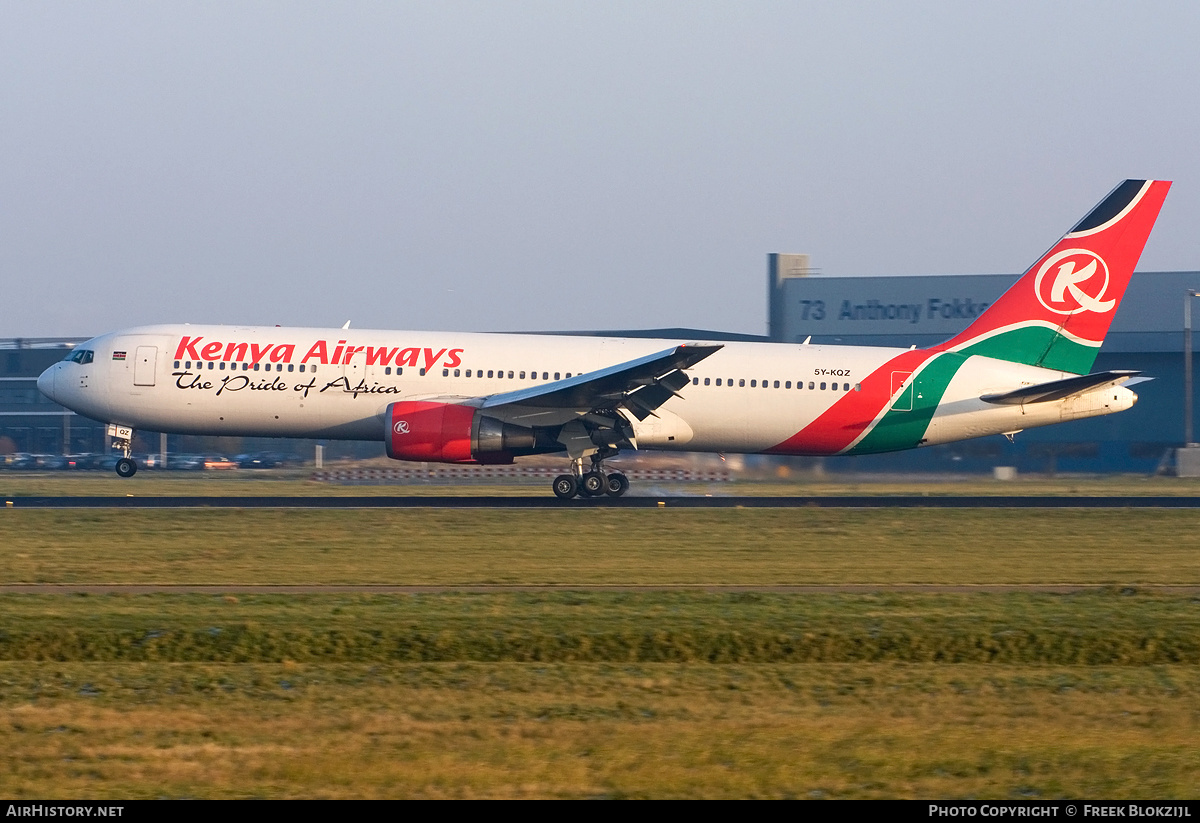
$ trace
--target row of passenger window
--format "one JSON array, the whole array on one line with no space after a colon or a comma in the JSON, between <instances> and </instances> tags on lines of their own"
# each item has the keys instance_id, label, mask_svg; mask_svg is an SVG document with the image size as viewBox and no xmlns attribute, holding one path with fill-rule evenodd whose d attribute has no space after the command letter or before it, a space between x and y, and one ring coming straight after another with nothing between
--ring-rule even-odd
<instances>
[{"instance_id":1,"label":"row of passenger window","mask_svg":"<svg viewBox=\"0 0 1200 823\"><path fill-rule=\"evenodd\" d=\"M194 366L198 369L204 369L206 362L209 370L225 370L227 366L226 362L208 361L182 361L182 368L190 369ZM486 370L486 377L496 379L526 379L526 371ZM253 364L242 362L240 366L242 371L284 371L285 364ZM465 376L481 378L485 377L485 370L465 369L453 369L453 377ZM298 372L316 373L316 365L299 364ZM228 369L234 371L238 370L239 362L229 362ZM541 372L541 380L550 381L550 372ZM286 364L286 371L291 372L298 370L294 364ZM530 371L529 379L538 380L538 371ZM563 379L562 372L553 372L553 380ZM398 377L403 374L403 367L395 367L394 372ZM393 375L393 367L387 366L384 370L385 375ZM441 375L448 378L451 374L451 369L444 368ZM419 371L420 376L426 376L427 370L422 367ZM174 368L181 368L181 361L174 361ZM571 378L573 373L567 372L564 377Z\"/></svg>"},{"instance_id":2,"label":"row of passenger window","mask_svg":"<svg viewBox=\"0 0 1200 823\"><path fill-rule=\"evenodd\" d=\"M485 377L495 379L526 379L526 371L500 370L487 370ZM261 370L283 372L285 364L253 364L241 362L241 371ZM453 369L453 377L485 378L484 370ZM839 390L839 383L809 381L806 386L810 390ZM702 380L704 386L712 385L734 387L734 378L706 378ZM226 362L206 361L196 361L194 365L198 369L205 369L205 362L209 370L226 370ZM761 380L761 388L781 388L781 381ZM80 355L91 355L91 351L85 352L80 351L68 358L80 362L92 362L90 357L85 361ZM316 373L316 365L299 364L298 372ZM840 391L851 391L850 383L841 383ZM542 371L540 380L549 381L551 373ZM757 388L760 381L751 378L748 387ZM782 388L791 389L794 383L789 380L783 382ZM805 381L796 381L795 389L805 389ZM298 369L294 364L286 364L286 371L292 372ZM237 371L239 363L229 362L228 369ZM530 371L529 379L538 380L538 371ZM553 372L553 380L564 379L561 372ZM451 377L451 370L443 367L442 376ZM692 385L701 385L701 377L693 377ZM746 379L737 379L738 387L746 387ZM183 367L189 369L193 367L193 361L184 361ZM393 374L393 368L389 366L384 371L387 376ZM395 375L402 375L403 367L395 367ZM853 391L861 391L861 384L854 383ZM427 369L421 368L418 373L425 377ZM182 362L174 361L174 368L179 369ZM564 377L571 378L573 373L567 372Z\"/></svg>"},{"instance_id":3,"label":"row of passenger window","mask_svg":"<svg viewBox=\"0 0 1200 823\"><path fill-rule=\"evenodd\" d=\"M830 383L824 382L808 381L807 390L856 391L861 391L861 383L852 384L846 383L839 384L835 382ZM691 380L693 385L710 385L723 386L723 378L702 378L695 377ZM781 388L781 381L761 380L761 388ZM749 387L754 388L759 387L759 381L752 378L749 382ZM727 378L724 382L725 386L734 387L734 378ZM791 380L783 382L782 388L792 389L793 384ZM796 381L795 389L805 389L804 381ZM738 387L745 387L747 383L746 379L738 379L737 383Z\"/></svg>"},{"instance_id":4,"label":"row of passenger window","mask_svg":"<svg viewBox=\"0 0 1200 823\"><path fill-rule=\"evenodd\" d=\"M525 371L514 372L513 370L486 370L486 377L498 379L527 379ZM471 369L462 370L453 368L453 377L464 376L468 378L473 376ZM529 371L528 379L538 380L538 371ZM485 377L485 371L481 370L475 370L474 377L479 378ZM549 372L542 372L540 380L547 381L551 379ZM553 372L553 381L563 379L563 374L559 372ZM446 377L451 376L451 370L445 367L442 371L442 376ZM567 372L564 377L570 379L573 373Z\"/></svg>"},{"instance_id":5,"label":"row of passenger window","mask_svg":"<svg viewBox=\"0 0 1200 823\"><path fill-rule=\"evenodd\" d=\"M247 363L243 362L240 365L242 371L271 371L284 372L284 364L280 363L274 364ZM206 362L208 370L226 370L226 362L206 361L195 361L194 366L198 369L204 369ZM316 365L299 364L298 372L305 372L316 373ZM234 371L238 370L239 362L230 362L228 366L230 370ZM183 361L183 367L190 370L193 366L193 361ZM286 372L293 372L297 367L293 364L287 364ZM182 361L174 361L174 368L179 369Z\"/></svg>"}]
</instances>

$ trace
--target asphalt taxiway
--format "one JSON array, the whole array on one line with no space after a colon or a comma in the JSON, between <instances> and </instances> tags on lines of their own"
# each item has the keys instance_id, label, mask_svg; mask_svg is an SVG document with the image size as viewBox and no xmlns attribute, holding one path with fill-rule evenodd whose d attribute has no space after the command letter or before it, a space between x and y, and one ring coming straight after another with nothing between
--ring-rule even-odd
<instances>
[{"instance_id":1,"label":"asphalt taxiway","mask_svg":"<svg viewBox=\"0 0 1200 823\"><path fill-rule=\"evenodd\" d=\"M926 495L742 497L730 496L639 496L561 500L548 495L524 497L514 496L135 496L19 496L4 499L6 509L215 509L246 508L341 509L435 508L450 509L701 508L999 508L1042 509L1083 508L1093 509L1136 508L1200 509L1200 496L944 496Z\"/></svg>"}]
</instances>

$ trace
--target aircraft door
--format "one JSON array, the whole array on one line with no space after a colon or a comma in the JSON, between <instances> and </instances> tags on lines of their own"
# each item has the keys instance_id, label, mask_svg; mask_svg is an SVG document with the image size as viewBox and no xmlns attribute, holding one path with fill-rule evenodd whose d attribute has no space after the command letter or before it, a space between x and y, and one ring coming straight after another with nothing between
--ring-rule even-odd
<instances>
[{"instance_id":1,"label":"aircraft door","mask_svg":"<svg viewBox=\"0 0 1200 823\"><path fill-rule=\"evenodd\" d=\"M343 362L341 366L342 374L347 382L345 388L349 388L359 384L364 378L366 373L365 354L361 352L357 352L351 357L349 362Z\"/></svg>"},{"instance_id":2,"label":"aircraft door","mask_svg":"<svg viewBox=\"0 0 1200 823\"><path fill-rule=\"evenodd\" d=\"M155 379L157 350L157 346L138 346L135 353L134 374L134 386L155 386Z\"/></svg>"},{"instance_id":3,"label":"aircraft door","mask_svg":"<svg viewBox=\"0 0 1200 823\"><path fill-rule=\"evenodd\" d=\"M911 380L912 371L892 371L891 376L891 396L893 400L891 409L895 411L911 411L913 407L913 388Z\"/></svg>"}]
</instances>

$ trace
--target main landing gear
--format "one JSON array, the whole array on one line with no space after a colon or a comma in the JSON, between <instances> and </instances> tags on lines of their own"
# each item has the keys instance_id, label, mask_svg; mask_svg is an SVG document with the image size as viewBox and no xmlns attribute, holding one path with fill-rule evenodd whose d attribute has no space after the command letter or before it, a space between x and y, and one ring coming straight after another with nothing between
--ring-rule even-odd
<instances>
[{"instance_id":1,"label":"main landing gear","mask_svg":"<svg viewBox=\"0 0 1200 823\"><path fill-rule=\"evenodd\" d=\"M137 463L131 456L131 451L133 432L131 428L122 426L110 425L107 432L113 439L112 449L121 451L123 456L116 461L115 468L117 475L123 478L133 477L137 470Z\"/></svg>"},{"instance_id":2,"label":"main landing gear","mask_svg":"<svg viewBox=\"0 0 1200 823\"><path fill-rule=\"evenodd\" d=\"M606 473L603 468L603 457L598 453L591 456L591 469L585 472L583 468L583 457L575 458L572 462L572 473L557 476L552 483L553 492L559 499L570 499L577 496L586 497L599 497L603 496L620 497L628 491L629 482L625 475L619 472Z\"/></svg>"}]
</instances>

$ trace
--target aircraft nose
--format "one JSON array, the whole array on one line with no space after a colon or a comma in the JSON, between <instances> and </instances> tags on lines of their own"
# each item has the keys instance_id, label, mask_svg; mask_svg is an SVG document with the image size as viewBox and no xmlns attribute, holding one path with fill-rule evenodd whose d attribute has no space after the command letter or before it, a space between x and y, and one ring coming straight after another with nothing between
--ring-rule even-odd
<instances>
[{"instance_id":1,"label":"aircraft nose","mask_svg":"<svg viewBox=\"0 0 1200 823\"><path fill-rule=\"evenodd\" d=\"M37 379L37 387L42 394L51 400L56 400L54 393L55 387L55 376L58 369L58 364L54 364L43 372Z\"/></svg>"}]
</instances>

